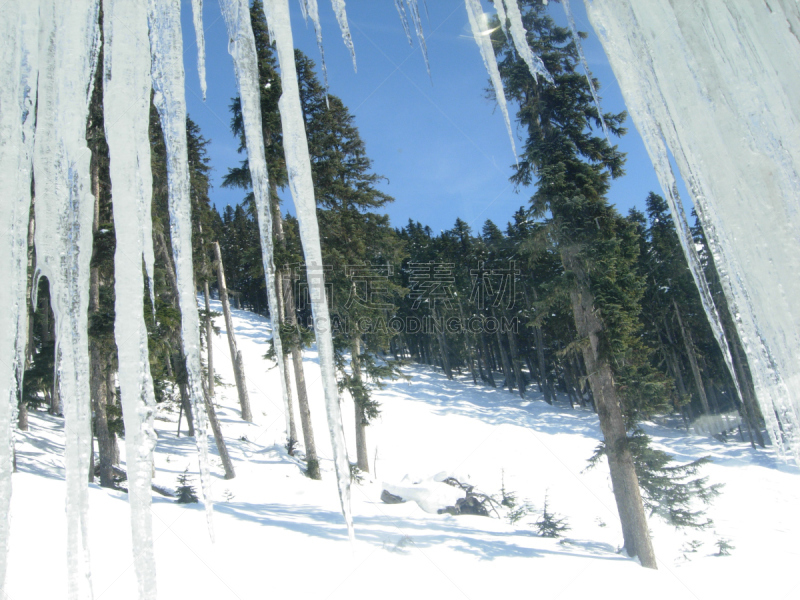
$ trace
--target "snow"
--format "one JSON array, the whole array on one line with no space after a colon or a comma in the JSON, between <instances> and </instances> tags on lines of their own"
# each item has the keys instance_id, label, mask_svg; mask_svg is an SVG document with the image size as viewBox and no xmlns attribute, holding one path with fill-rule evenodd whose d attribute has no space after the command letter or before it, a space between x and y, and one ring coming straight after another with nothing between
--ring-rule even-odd
<instances>
[{"instance_id":1,"label":"snow","mask_svg":"<svg viewBox=\"0 0 800 600\"><path fill-rule=\"evenodd\" d=\"M329 441L317 440L324 481L305 478L297 461L283 451L283 407L278 394L278 370L262 359L270 332L269 321L251 313L233 310L234 325L245 363L256 422L247 424L240 419L224 324L214 341L220 376L226 384L218 389L218 412L238 477L227 482L214 453L211 494L215 502L216 543L208 541L202 506L178 504L154 493L152 511L160 597L239 599L271 597L374 599L376 594L386 598L515 598L534 584L537 598L640 597L669 600L758 597L791 598L796 591L796 540L800 525L800 471L783 463L772 450L756 451L737 441L726 444L653 423L645 424L657 448L668 450L683 462L711 454L715 462L704 470L712 482L726 484L708 515L716 522L712 530L683 534L655 518L650 519L660 570L651 572L616 552L622 541L606 464L585 472L586 462L601 438L596 414L570 409L564 397L551 408L532 390L528 402L513 401L505 391L471 385L469 376L449 382L441 373L416 364L405 369L412 380L392 383L376 394L383 414L370 428L370 457L377 452L376 481L353 486L353 510L357 536L351 551L332 480L335 476ZM15 474L7 594L12 598L62 598L66 580L64 495L63 420L32 410L30 432L16 432L19 472ZM428 514L414 502L392 505L380 502L381 482L422 481L443 470L492 494L500 491L502 469L506 489L542 508L546 493L550 509L567 518L572 529L562 541L535 536L536 513L514 525L495 518ZM136 599L126 494L89 485L92 557L96 598ZM191 438L176 437L177 405L159 406L155 422L159 438L155 454L156 484L173 489L185 467L196 484L198 475ZM317 352L312 348L303 353L314 425L324 426L324 405ZM723 537L736 546L729 557L716 557L715 542ZM696 553L682 551L691 540L702 542ZM342 396L343 410L352 410L352 399ZM348 442L355 439L352 423L346 430Z\"/></svg>"},{"instance_id":2,"label":"snow","mask_svg":"<svg viewBox=\"0 0 800 600\"><path fill-rule=\"evenodd\" d=\"M711 0L682 4L680 9L656 0L594 0L586 3L588 15L602 43L621 88L626 104L656 166L666 195L670 197L674 176L666 170L665 157L669 151L674 157L700 219L747 357L761 409L773 442L800 463L800 281L794 274L800 271L800 145L797 134L800 123L800 74L795 66L800 60L800 44L796 36L800 23L798 3L772 2L726 2ZM674 215L681 231L680 214Z\"/></svg>"},{"instance_id":3,"label":"snow","mask_svg":"<svg viewBox=\"0 0 800 600\"><path fill-rule=\"evenodd\" d=\"M334 359L334 352L330 326L331 322L325 292L324 273L309 153L295 65L288 0L266 0L263 5L271 39L275 42L281 71L282 93L279 103L282 126L284 151L289 180L289 186L295 206L303 249L313 316L315 335L320 355L320 367L328 420L328 428L333 450L341 508L351 540L354 535L350 504L350 468L344 442Z\"/></svg>"},{"instance_id":4,"label":"snow","mask_svg":"<svg viewBox=\"0 0 800 600\"><path fill-rule=\"evenodd\" d=\"M114 192L113 210L115 223L125 224L115 229L115 336L119 361L118 377L125 428L128 433L125 440L128 464L130 515L133 557L140 600L156 599L156 568L153 550L151 505L151 480L152 452L156 439L153 423L155 400L148 353L148 338L143 312L144 276L141 257L146 257L148 275L152 282L153 264L152 219L151 215L152 185L149 127L151 77L147 14L147 0L105 0L103 5L104 57L103 105L110 160L110 177Z\"/></svg>"},{"instance_id":5,"label":"snow","mask_svg":"<svg viewBox=\"0 0 800 600\"><path fill-rule=\"evenodd\" d=\"M184 92L185 80L179 0L149 0L149 17L152 72L153 100L160 117L167 153L167 166L170 224L170 233L182 320L181 327L183 350L185 356L190 400L198 434L196 438L199 455L201 481L205 500L209 534L213 537L212 510L208 487L210 483L206 429L207 420L203 396L200 357L200 327L195 295L192 255L191 225L191 209L186 132L186 108Z\"/></svg>"},{"instance_id":6,"label":"snow","mask_svg":"<svg viewBox=\"0 0 800 600\"><path fill-rule=\"evenodd\" d=\"M8 6L0 15L0 78L4 83L0 88L0 187L4 191L6 203L0 214L0 227L8 244L8 250L0 253L0 278L4 283L0 288L0 306L4 307L0 322L0 596L4 595L8 534L8 510L11 494L12 448L12 429L16 420L17 381L21 381L24 346L22 341L27 338L26 287L28 220L31 199L30 186L33 145L34 110L36 102L36 80L38 72L38 2Z\"/></svg>"},{"instance_id":7,"label":"snow","mask_svg":"<svg viewBox=\"0 0 800 600\"><path fill-rule=\"evenodd\" d=\"M467 12L473 38L480 50L483 61L489 75L495 94L496 100L502 113L515 159L517 155L504 91L490 36L491 32L488 25L488 19L482 9L480 0L465 0Z\"/></svg>"},{"instance_id":8,"label":"snow","mask_svg":"<svg viewBox=\"0 0 800 600\"><path fill-rule=\"evenodd\" d=\"M259 85L258 63L254 36L251 25L248 0L221 0L220 5L227 24L229 39L229 51L233 59L240 94L250 173L253 186L262 251L262 259L273 328L279 321L278 310L279 306L275 284L272 217L270 205L269 179L264 146ZM273 337L279 372L283 375L286 367L280 336L277 332ZM287 440L289 436L289 393L282 375L280 386L285 409Z\"/></svg>"},{"instance_id":9,"label":"snow","mask_svg":"<svg viewBox=\"0 0 800 600\"><path fill-rule=\"evenodd\" d=\"M193 23L194 27L197 49L197 63L199 80L203 99L205 102L207 89L206 79L205 56L205 40L203 24L203 0L192 0Z\"/></svg>"},{"instance_id":10,"label":"snow","mask_svg":"<svg viewBox=\"0 0 800 600\"><path fill-rule=\"evenodd\" d=\"M427 513L438 514L439 510L456 505L457 500L465 497L465 491L442 482L449 474L440 473L420 480L412 479L407 475L398 483L383 482L380 488L406 500L416 502L421 509Z\"/></svg>"}]
</instances>

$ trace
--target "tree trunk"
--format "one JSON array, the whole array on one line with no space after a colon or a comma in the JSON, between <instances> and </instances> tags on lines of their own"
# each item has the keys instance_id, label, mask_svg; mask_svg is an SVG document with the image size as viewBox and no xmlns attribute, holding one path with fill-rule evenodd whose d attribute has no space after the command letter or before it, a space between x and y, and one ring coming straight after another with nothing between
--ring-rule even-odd
<instances>
[{"instance_id":1,"label":"tree trunk","mask_svg":"<svg viewBox=\"0 0 800 600\"><path fill-rule=\"evenodd\" d=\"M525 387L524 381L513 330L510 328L506 331L509 344L510 358L514 372L520 397L524 399Z\"/></svg>"},{"instance_id":2,"label":"tree trunk","mask_svg":"<svg viewBox=\"0 0 800 600\"><path fill-rule=\"evenodd\" d=\"M485 333L481 331L480 335L483 359L487 374L489 383L493 388L497 388L493 374L491 360L488 350L486 342L486 338Z\"/></svg>"},{"instance_id":3,"label":"tree trunk","mask_svg":"<svg viewBox=\"0 0 800 600\"><path fill-rule=\"evenodd\" d=\"M506 350L502 342L502 338L499 329L499 323L498 321L495 333L497 345L498 345L507 386L510 393L513 393L514 383L514 376ZM497 321L493 310L492 312L492 317Z\"/></svg>"},{"instance_id":4,"label":"tree trunk","mask_svg":"<svg viewBox=\"0 0 800 600\"><path fill-rule=\"evenodd\" d=\"M288 422L289 427L287 445L287 450L292 456L297 440L297 434L293 407L292 396L291 375L288 368L289 360L289 352L288 345L283 344L283 373L287 396ZM281 271L276 269L274 284L275 286L275 293L278 305L276 311L278 318L278 326L281 337L283 340L283 327L286 320L286 310L285 306L286 300L283 295L284 286L283 283L283 275Z\"/></svg>"},{"instance_id":5,"label":"tree trunk","mask_svg":"<svg viewBox=\"0 0 800 600\"><path fill-rule=\"evenodd\" d=\"M355 426L357 458L357 466L362 472L369 473L369 467L366 438L366 432L367 420L362 402L360 394L355 395L359 397L354 397L355 413ZM363 384L360 362L360 339L356 337L353 341L351 347L351 364L353 372L353 376L359 386Z\"/></svg>"},{"instance_id":6,"label":"tree trunk","mask_svg":"<svg viewBox=\"0 0 800 600\"><path fill-rule=\"evenodd\" d=\"M252 417L246 385L246 381L241 353L238 350L231 315L220 248L218 242L214 242L214 249L217 263L218 279L218 286L225 320L230 351L241 410L241 416L244 421L252 421Z\"/></svg>"},{"instance_id":7,"label":"tree trunk","mask_svg":"<svg viewBox=\"0 0 800 600\"><path fill-rule=\"evenodd\" d=\"M203 396L205 405L212 431L225 474L224 477L227 480L235 478L235 471L226 446L222 433L221 428L213 403L210 399L208 393L205 383L203 383Z\"/></svg>"},{"instance_id":8,"label":"tree trunk","mask_svg":"<svg viewBox=\"0 0 800 600\"><path fill-rule=\"evenodd\" d=\"M681 332L684 345L690 364L696 387L705 415L711 415L711 412L696 357L691 333L684 325L677 303L673 298L673 304Z\"/></svg>"},{"instance_id":9,"label":"tree trunk","mask_svg":"<svg viewBox=\"0 0 800 600\"><path fill-rule=\"evenodd\" d=\"M562 249L562 260L566 270L575 273L578 281L570 293L578 339L588 339L589 344L583 344L583 355L605 443L613 490L622 527L625 549L630 557L637 556L644 567L657 569L657 564L648 528L637 476L629 446L624 419L614 384L613 375L609 361L599 350L600 340L603 325L593 305L594 299L587 285L582 283L581 270L569 249Z\"/></svg>"},{"instance_id":10,"label":"tree trunk","mask_svg":"<svg viewBox=\"0 0 800 600\"><path fill-rule=\"evenodd\" d=\"M207 347L207 356L208 390L209 396L213 399L215 395L214 368L213 355L213 325L210 313L210 300L208 280L204 280L204 299L206 314L205 323ZM204 255L204 264L207 260Z\"/></svg>"}]
</instances>

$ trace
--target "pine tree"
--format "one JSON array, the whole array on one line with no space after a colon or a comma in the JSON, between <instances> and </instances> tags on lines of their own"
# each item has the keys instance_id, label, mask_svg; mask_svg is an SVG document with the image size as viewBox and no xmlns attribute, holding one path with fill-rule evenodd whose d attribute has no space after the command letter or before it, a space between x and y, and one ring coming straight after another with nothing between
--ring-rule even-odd
<instances>
[{"instance_id":1,"label":"pine tree","mask_svg":"<svg viewBox=\"0 0 800 600\"><path fill-rule=\"evenodd\" d=\"M650 538L626 428L638 417L662 403L666 393L657 373L649 367L649 353L641 341L638 317L643 283L634 270L639 246L631 222L621 218L605 199L610 178L623 175L624 155L606 139L596 136L591 125L599 126L601 117L613 135L623 135L624 113L600 115L592 102L586 79L577 71L578 55L569 31L555 25L538 1L524 1L524 20L530 43L555 79L555 85L533 79L499 28L492 34L502 59L501 70L507 94L521 105L518 117L527 134L524 152L511 180L520 185L538 184L531 201L535 216L550 214L550 225L568 281L576 330L607 447L612 482L623 531L625 548L630 556L638 556L643 566L657 568Z\"/></svg>"}]
</instances>

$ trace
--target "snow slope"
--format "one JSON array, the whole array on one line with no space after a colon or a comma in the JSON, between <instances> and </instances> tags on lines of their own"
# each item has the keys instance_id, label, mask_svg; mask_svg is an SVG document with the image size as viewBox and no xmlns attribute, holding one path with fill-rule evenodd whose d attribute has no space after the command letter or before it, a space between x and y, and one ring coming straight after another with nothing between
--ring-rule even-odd
<instances>
[{"instance_id":1,"label":"snow slope","mask_svg":"<svg viewBox=\"0 0 800 600\"><path fill-rule=\"evenodd\" d=\"M210 543L202 504L181 505L154 493L153 516L159 598L237 599L294 597L302 599L487 598L600 598L642 596L650 598L796 598L800 589L797 575L800 492L800 473L767 451L755 451L737 441L726 444L654 424L645 425L656 445L687 461L709 454L715 461L704 472L726 487L709 512L716 525L705 532L677 532L656 518L650 519L660 570L650 572L617 552L621 537L606 465L586 472L586 461L601 438L597 418L589 411L547 406L535 393L524 403L515 395L462 381L451 381L427 367L411 366L405 369L411 380L391 383L379 395L383 415L367 431L371 461L377 456L376 481L352 486L356 542L351 546L339 508L316 353L307 350L305 363L323 482L308 480L282 447L284 419L277 369L263 359L270 328L264 318L242 311L233 311L236 331L245 362L255 424L239 420L235 388L218 386L216 404L238 477L225 482L215 448L211 443L216 543ZM63 597L66 586L63 435L63 419L32 410L30 432L17 432L18 473L14 474L7 595L11 600ZM538 511L513 526L494 518L429 514L413 502L391 506L380 501L381 482L406 486L446 471L492 495L500 491L502 470L506 487L541 510L546 493L550 509L567 518L572 529L561 540L536 537L532 526ZM90 485L90 535L95 599L136 598L126 494ZM199 487L195 444L184 433L176 438L178 406L158 407L155 483L172 489L186 467ZM228 385L233 379L224 329L214 342L215 364ZM342 403L348 446L354 448L352 404L345 394ZM717 540L725 538L735 546L730 556L715 557ZM702 542L695 553L684 551L691 540Z\"/></svg>"}]
</instances>

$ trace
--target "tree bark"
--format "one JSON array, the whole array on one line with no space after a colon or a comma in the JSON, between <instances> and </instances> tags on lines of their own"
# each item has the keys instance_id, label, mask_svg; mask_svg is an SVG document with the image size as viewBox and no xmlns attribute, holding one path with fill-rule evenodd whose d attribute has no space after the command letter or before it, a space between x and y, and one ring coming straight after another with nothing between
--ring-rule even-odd
<instances>
[{"instance_id":1,"label":"tree bark","mask_svg":"<svg viewBox=\"0 0 800 600\"><path fill-rule=\"evenodd\" d=\"M213 325L210 313L210 300L208 280L204 280L204 299L206 314L205 323L207 347L207 354L208 390L209 396L213 399L215 395L214 368L213 353ZM204 258L204 263L208 261Z\"/></svg>"},{"instance_id":2,"label":"tree bark","mask_svg":"<svg viewBox=\"0 0 800 600\"><path fill-rule=\"evenodd\" d=\"M520 397L524 399L525 386L518 353L514 335L514 333L510 328L506 331L509 344L510 358L514 372Z\"/></svg>"},{"instance_id":3,"label":"tree bark","mask_svg":"<svg viewBox=\"0 0 800 600\"><path fill-rule=\"evenodd\" d=\"M577 281L570 293L578 339L585 339L589 343L583 344L582 351L605 443L613 490L622 528L625 548L629 556L638 557L643 567L657 569L657 564L651 541L632 455L630 451L624 419L614 383L612 370L608 358L601 354L599 346L603 324L594 306L594 298L587 285L581 282L585 279L571 249L562 249L562 259L565 269L576 274Z\"/></svg>"},{"instance_id":4,"label":"tree bark","mask_svg":"<svg viewBox=\"0 0 800 600\"><path fill-rule=\"evenodd\" d=\"M224 314L231 357L233 364L235 378L241 410L241 416L244 421L252 421L252 417L246 385L246 381L241 353L238 351L237 346L230 309L220 248L218 242L213 242L216 259L218 275L218 286Z\"/></svg>"},{"instance_id":5,"label":"tree bark","mask_svg":"<svg viewBox=\"0 0 800 600\"><path fill-rule=\"evenodd\" d=\"M205 405L212 431L225 474L224 477L227 480L235 478L235 471L222 434L221 428L213 403L209 397L207 388L204 381L203 386L203 396Z\"/></svg>"},{"instance_id":6,"label":"tree bark","mask_svg":"<svg viewBox=\"0 0 800 600\"><path fill-rule=\"evenodd\" d=\"M673 298L673 304L681 332L684 345L690 364L696 387L705 414L710 416L711 412L705 389L697 362L691 332L685 327L676 301Z\"/></svg>"},{"instance_id":7,"label":"tree bark","mask_svg":"<svg viewBox=\"0 0 800 600\"><path fill-rule=\"evenodd\" d=\"M366 438L366 427L368 424L362 403L362 399L358 393L354 398L355 412L355 426L357 458L357 467L363 472L369 473L369 465ZM353 376L359 386L363 385L363 381L360 364L360 339L355 337L351 345L351 364L353 372Z\"/></svg>"}]
</instances>

